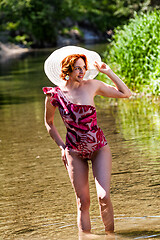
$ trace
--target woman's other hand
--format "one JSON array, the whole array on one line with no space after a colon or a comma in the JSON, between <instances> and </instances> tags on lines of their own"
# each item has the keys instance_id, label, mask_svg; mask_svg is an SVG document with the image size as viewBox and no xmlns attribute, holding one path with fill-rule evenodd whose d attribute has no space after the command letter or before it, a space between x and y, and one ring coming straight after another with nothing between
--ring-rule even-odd
<instances>
[{"instance_id":1,"label":"woman's other hand","mask_svg":"<svg viewBox=\"0 0 160 240\"><path fill-rule=\"evenodd\" d=\"M61 152L62 160L67 170L67 168L68 164L66 156L66 148L59 147L61 148Z\"/></svg>"}]
</instances>

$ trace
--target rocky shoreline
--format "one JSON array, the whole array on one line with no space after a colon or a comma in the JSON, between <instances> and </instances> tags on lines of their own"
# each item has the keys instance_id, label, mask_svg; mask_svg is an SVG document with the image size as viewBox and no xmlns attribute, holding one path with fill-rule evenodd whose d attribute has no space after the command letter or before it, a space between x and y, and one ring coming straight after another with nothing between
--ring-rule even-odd
<instances>
[{"instance_id":1,"label":"rocky shoreline","mask_svg":"<svg viewBox=\"0 0 160 240\"><path fill-rule=\"evenodd\" d=\"M106 36L105 37L98 31L88 28L82 28L84 27L78 28L78 27L74 29L72 28L70 29L68 25L67 32L66 34L60 33L58 34L57 39L56 45L59 47L59 46L70 45L75 45L80 43L91 44L104 41L112 36L112 32L106 32ZM28 48L24 46L19 44L15 44L8 42L8 33L6 32L1 32L0 41L0 60L12 57L16 55L22 54L34 50L32 48ZM43 47L47 48L52 46L45 43ZM39 47L35 45L35 48Z\"/></svg>"},{"instance_id":2,"label":"rocky shoreline","mask_svg":"<svg viewBox=\"0 0 160 240\"><path fill-rule=\"evenodd\" d=\"M0 42L0 61L3 61L9 58L29 52L30 50L29 48L25 48L11 43L4 43Z\"/></svg>"}]
</instances>

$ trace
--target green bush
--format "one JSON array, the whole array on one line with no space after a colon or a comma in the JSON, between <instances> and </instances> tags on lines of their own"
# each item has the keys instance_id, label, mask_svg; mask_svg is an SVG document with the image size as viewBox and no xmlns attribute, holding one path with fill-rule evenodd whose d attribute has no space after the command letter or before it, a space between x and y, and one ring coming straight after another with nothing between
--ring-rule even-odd
<instances>
[{"instance_id":1,"label":"green bush","mask_svg":"<svg viewBox=\"0 0 160 240\"><path fill-rule=\"evenodd\" d=\"M115 62L117 65L117 70L122 77L131 89L141 91L149 87L149 91L156 95L160 94L160 90L158 76L160 80L160 76L160 20L160 11L158 10L146 13L147 14L142 13L139 15L135 13L134 19L130 19L129 23L121 28L119 27L115 30L115 34L109 50L106 51L105 55L106 61Z\"/></svg>"},{"instance_id":2,"label":"green bush","mask_svg":"<svg viewBox=\"0 0 160 240\"><path fill-rule=\"evenodd\" d=\"M156 63L157 63L156 66L155 71L150 73L150 88L153 94L156 95L160 95L160 44L159 46L159 53Z\"/></svg>"},{"instance_id":3,"label":"green bush","mask_svg":"<svg viewBox=\"0 0 160 240\"><path fill-rule=\"evenodd\" d=\"M134 11L138 12L147 10L155 7L159 8L159 3L155 1L151 0L80 0L82 1L76 0L0 0L0 31L9 31L10 36L14 37L17 35L21 36L26 35L30 37L26 40L33 43L32 47L42 47L55 45L57 42L59 32L63 32L65 28L71 28L75 25L82 27L87 27L96 31L102 35L106 36L106 32L111 29L114 29L116 26L124 24L129 18L133 16Z\"/></svg>"}]
</instances>

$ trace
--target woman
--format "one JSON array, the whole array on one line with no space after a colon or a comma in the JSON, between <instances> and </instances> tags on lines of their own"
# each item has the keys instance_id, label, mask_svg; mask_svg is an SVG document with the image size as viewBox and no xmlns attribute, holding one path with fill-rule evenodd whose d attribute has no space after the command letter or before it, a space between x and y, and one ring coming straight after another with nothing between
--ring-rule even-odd
<instances>
[{"instance_id":1,"label":"woman","mask_svg":"<svg viewBox=\"0 0 160 240\"><path fill-rule=\"evenodd\" d=\"M131 92L123 82L106 64L101 62L100 56L96 53L79 47L72 46L68 46L57 50L51 54L45 63L45 72L49 79L55 84L60 86L54 88L46 87L42 90L47 94L45 104L45 125L49 133L61 150L62 154L62 159L68 172L72 184L75 191L77 203L78 215L77 219L79 231L82 232L90 233L91 227L89 212L90 200L88 176L88 160L91 160L93 173L95 181L102 219L105 227L105 232L111 235L114 231L114 225L113 210L110 195L110 184L112 159L110 150L105 137L101 129L97 126L96 111L94 103L94 97L97 95L114 98L128 98L131 96ZM67 129L66 142L65 144L54 126L54 118L56 107L58 107L63 120ZM106 84L98 80L93 79L99 72L106 74L112 81L115 85L115 87Z\"/></svg>"}]
</instances>

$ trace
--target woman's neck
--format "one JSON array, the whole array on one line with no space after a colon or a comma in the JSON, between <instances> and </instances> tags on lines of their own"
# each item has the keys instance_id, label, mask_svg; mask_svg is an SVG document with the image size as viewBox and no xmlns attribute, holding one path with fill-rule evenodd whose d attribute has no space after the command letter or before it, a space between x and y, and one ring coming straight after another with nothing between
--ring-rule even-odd
<instances>
[{"instance_id":1,"label":"woman's neck","mask_svg":"<svg viewBox=\"0 0 160 240\"><path fill-rule=\"evenodd\" d=\"M74 90L75 88L75 90L79 88L82 84L82 82L73 81L75 82L71 81L67 81L67 82L64 87L66 89L70 90Z\"/></svg>"}]
</instances>

